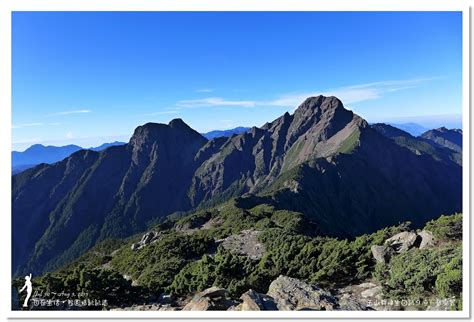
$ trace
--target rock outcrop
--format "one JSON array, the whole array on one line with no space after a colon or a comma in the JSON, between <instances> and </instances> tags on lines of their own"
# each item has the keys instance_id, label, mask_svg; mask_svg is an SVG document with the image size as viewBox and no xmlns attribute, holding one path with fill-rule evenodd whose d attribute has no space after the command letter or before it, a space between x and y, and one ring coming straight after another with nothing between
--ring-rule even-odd
<instances>
[{"instance_id":1,"label":"rock outcrop","mask_svg":"<svg viewBox=\"0 0 474 322\"><path fill-rule=\"evenodd\" d=\"M281 275L270 284L267 294L273 298L277 306L278 310L334 310L337 305L337 299L330 294L329 292L294 278Z\"/></svg>"},{"instance_id":2,"label":"rock outcrop","mask_svg":"<svg viewBox=\"0 0 474 322\"><path fill-rule=\"evenodd\" d=\"M136 251L158 240L161 234L157 232L151 231L146 233L142 236L142 237L140 241L131 245L131 250Z\"/></svg>"},{"instance_id":3,"label":"rock outcrop","mask_svg":"<svg viewBox=\"0 0 474 322\"><path fill-rule=\"evenodd\" d=\"M418 238L417 234L413 232L402 232L393 236L385 241L385 244L392 248L395 252L400 253L404 252L411 248L413 246L414 246Z\"/></svg>"},{"instance_id":4,"label":"rock outcrop","mask_svg":"<svg viewBox=\"0 0 474 322\"><path fill-rule=\"evenodd\" d=\"M435 239L432 233L424 230L416 233L407 231L399 233L389 238L385 241L383 245L372 245L371 248L372 254L374 258L377 262L384 263L388 263L393 255L402 253L407 251L412 248L416 247L420 249L431 247L435 246Z\"/></svg>"},{"instance_id":5,"label":"rock outcrop","mask_svg":"<svg viewBox=\"0 0 474 322\"><path fill-rule=\"evenodd\" d=\"M418 232L418 237L419 235L421 239L419 247L421 249L432 247L435 245L435 239L432 233L428 231L422 230L424 231Z\"/></svg>"},{"instance_id":6,"label":"rock outcrop","mask_svg":"<svg viewBox=\"0 0 474 322\"><path fill-rule=\"evenodd\" d=\"M274 310L278 310L277 306L273 299L270 296L258 293L253 290L249 290L240 297L240 299L242 302L240 305L240 310L245 311L253 311Z\"/></svg>"},{"instance_id":7,"label":"rock outcrop","mask_svg":"<svg viewBox=\"0 0 474 322\"><path fill-rule=\"evenodd\" d=\"M394 252L392 248L385 245L381 246L377 245L372 245L371 248L372 253L377 262L385 263L389 262L390 259Z\"/></svg>"},{"instance_id":8,"label":"rock outcrop","mask_svg":"<svg viewBox=\"0 0 474 322\"><path fill-rule=\"evenodd\" d=\"M370 281L367 281L359 284L349 285L337 290L337 296L339 300L339 310L377 310L381 307L374 307L373 304L374 302L382 300L382 294L383 290L382 286Z\"/></svg>"},{"instance_id":9,"label":"rock outcrop","mask_svg":"<svg viewBox=\"0 0 474 322\"><path fill-rule=\"evenodd\" d=\"M190 302L183 307L183 311L193 311L224 310L228 310L230 307L238 305L238 302L231 300L226 297L227 293L225 289L217 287L211 287L196 295L192 298Z\"/></svg>"}]
</instances>

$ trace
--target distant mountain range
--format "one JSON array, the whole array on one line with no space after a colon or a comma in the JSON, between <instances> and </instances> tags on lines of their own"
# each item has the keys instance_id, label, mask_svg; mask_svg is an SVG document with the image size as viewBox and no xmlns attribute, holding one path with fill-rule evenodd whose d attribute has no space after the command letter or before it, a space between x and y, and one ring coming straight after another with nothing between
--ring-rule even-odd
<instances>
[{"instance_id":1,"label":"distant mountain range","mask_svg":"<svg viewBox=\"0 0 474 322\"><path fill-rule=\"evenodd\" d=\"M178 118L167 124L148 123L137 128L127 144L108 148L102 151L80 150L53 165L42 164L12 176L13 271L14 275L50 271L75 259L101 240L126 237L147 229L149 225L174 214L217 206L234 197L252 196L244 207L256 207L259 203L270 205L276 209L299 212L314 223L314 233L344 238L356 236L408 220L418 227L440 214L460 211L462 204L462 169L459 152L454 144L459 131L439 130L425 137L417 137L387 124L369 125L365 120L345 108L336 97L309 97L291 114L287 113L260 128L254 127L241 134L208 140Z\"/></svg>"},{"instance_id":2,"label":"distant mountain range","mask_svg":"<svg viewBox=\"0 0 474 322\"><path fill-rule=\"evenodd\" d=\"M39 164L44 163L51 164L62 160L73 153L83 149L87 149L95 151L100 151L112 146L123 145L127 143L116 141L111 143L105 143L97 147L85 148L76 145L56 146L46 146L39 144L33 145L24 151L23 152L13 151L12 154L12 175L20 172Z\"/></svg>"},{"instance_id":3,"label":"distant mountain range","mask_svg":"<svg viewBox=\"0 0 474 322\"><path fill-rule=\"evenodd\" d=\"M216 130L201 134L208 140L213 139L219 137L229 137L235 134L240 134L246 132L251 129L248 127L237 127L232 129L226 130Z\"/></svg>"},{"instance_id":4,"label":"distant mountain range","mask_svg":"<svg viewBox=\"0 0 474 322\"><path fill-rule=\"evenodd\" d=\"M22 152L12 151L12 174L16 174L41 163L47 163L49 164L60 161L67 157L71 154L85 148L75 145L69 145L57 147L55 146L45 146L40 144L36 144ZM429 130L418 124L414 123L395 124L391 123L386 124L399 129L400 129L414 136L420 136L423 134L425 138L438 136L436 143L445 147L450 138L444 139L441 135L447 131L452 131L444 128ZM249 131L252 128L246 127L236 127L236 128L225 130L216 130L205 133L201 133L205 138L209 140L220 137L229 137ZM454 128L453 133L458 133L461 138L454 138L451 147L455 147L459 153L461 150L462 131ZM105 143L97 147L87 148L96 151L101 151L111 146L122 145L127 143L116 141L111 143Z\"/></svg>"},{"instance_id":5,"label":"distant mountain range","mask_svg":"<svg viewBox=\"0 0 474 322\"><path fill-rule=\"evenodd\" d=\"M390 125L400 129L406 132L407 132L413 136L419 136L425 132L429 130L429 129L422 126L416 123L403 123L399 124L391 123L387 123Z\"/></svg>"},{"instance_id":6,"label":"distant mountain range","mask_svg":"<svg viewBox=\"0 0 474 322\"><path fill-rule=\"evenodd\" d=\"M23 152L13 151L12 154L12 174L16 174L41 163L51 164L62 160L73 153L83 149L87 149L95 151L100 151L112 146L123 145L127 143L116 141L111 143L105 143L97 147L85 148L76 145L56 146L46 146L39 144L33 145L24 151ZM205 138L210 139L221 137L229 137L235 134L241 134L251 129L247 127L237 127L229 130L216 130L205 133L201 133Z\"/></svg>"}]
</instances>

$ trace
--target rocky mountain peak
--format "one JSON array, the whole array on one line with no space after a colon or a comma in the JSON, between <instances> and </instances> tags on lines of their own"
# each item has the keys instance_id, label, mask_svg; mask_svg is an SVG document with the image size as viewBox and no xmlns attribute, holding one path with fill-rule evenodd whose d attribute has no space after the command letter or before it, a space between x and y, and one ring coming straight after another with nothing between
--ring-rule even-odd
<instances>
[{"instance_id":1,"label":"rocky mountain peak","mask_svg":"<svg viewBox=\"0 0 474 322\"><path fill-rule=\"evenodd\" d=\"M180 119L174 119L169 124L147 123L136 128L129 142L129 146L132 150L132 161L137 164L142 160L147 160L156 156L159 150L161 155L167 155L171 158L178 157L178 155L186 154L186 158L193 158L195 153L208 141L203 136L191 128Z\"/></svg>"},{"instance_id":2,"label":"rocky mountain peak","mask_svg":"<svg viewBox=\"0 0 474 322\"><path fill-rule=\"evenodd\" d=\"M311 136L314 141L326 140L345 127L348 123L352 121L354 116L353 112L345 109L341 101L337 98L332 96L328 97L321 95L307 98L295 111L288 133L287 146L293 144L298 138L306 133L311 132Z\"/></svg>"},{"instance_id":3,"label":"rocky mountain peak","mask_svg":"<svg viewBox=\"0 0 474 322\"><path fill-rule=\"evenodd\" d=\"M171 120L168 125L173 128L178 129L180 129L188 131L190 131L188 130L195 131L190 127L180 118L176 118L176 119Z\"/></svg>"},{"instance_id":4,"label":"rocky mountain peak","mask_svg":"<svg viewBox=\"0 0 474 322\"><path fill-rule=\"evenodd\" d=\"M334 113L335 110L344 108L342 102L337 98L333 96L328 97L322 95L309 97L301 104L299 106L295 111L295 115L301 114L306 115L317 114Z\"/></svg>"},{"instance_id":5,"label":"rocky mountain peak","mask_svg":"<svg viewBox=\"0 0 474 322\"><path fill-rule=\"evenodd\" d=\"M207 140L200 134L187 125L182 119L177 118L170 121L168 125L159 123L147 123L136 128L129 142L130 145L135 148L163 140L169 140L170 137L181 137L188 140L195 141L202 141L203 145Z\"/></svg>"}]
</instances>

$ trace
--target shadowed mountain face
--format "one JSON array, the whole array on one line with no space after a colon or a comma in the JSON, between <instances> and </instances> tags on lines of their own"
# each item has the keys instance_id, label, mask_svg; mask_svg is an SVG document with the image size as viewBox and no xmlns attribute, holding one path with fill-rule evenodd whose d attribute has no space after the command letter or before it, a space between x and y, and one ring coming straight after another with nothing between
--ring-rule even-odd
<instances>
[{"instance_id":1,"label":"shadowed mountain face","mask_svg":"<svg viewBox=\"0 0 474 322\"><path fill-rule=\"evenodd\" d=\"M448 148L457 152L462 152L462 130L458 129L448 129L443 127L441 128L427 131L420 136L423 138L429 140L435 143L440 146Z\"/></svg>"},{"instance_id":2,"label":"shadowed mountain face","mask_svg":"<svg viewBox=\"0 0 474 322\"><path fill-rule=\"evenodd\" d=\"M350 237L408 220L420 225L442 213L450 213L461 210L461 165L437 156L437 152L419 153L410 144L400 144L393 137L369 126L366 121L345 108L336 97L310 97L298 107L293 115L287 113L269 124L229 138L221 137L208 141L180 120L173 120L168 125L151 123L138 127L127 145L112 147L100 152L80 151L53 165L41 165L13 177L13 269L15 273L48 271L72 260L99 241L108 237L124 237L145 229L149 223L174 212L215 205L232 197L250 193L271 201L276 208L302 212L315 223L322 234Z\"/></svg>"},{"instance_id":3,"label":"shadowed mountain face","mask_svg":"<svg viewBox=\"0 0 474 322\"><path fill-rule=\"evenodd\" d=\"M462 165L462 152L443 146L421 136L417 137L412 136L408 133L390 125L380 123L371 125L372 128L387 137L394 140L397 144L410 150L417 155L429 155L434 159L448 164L452 162Z\"/></svg>"},{"instance_id":4,"label":"shadowed mountain face","mask_svg":"<svg viewBox=\"0 0 474 322\"><path fill-rule=\"evenodd\" d=\"M35 272L50 268L70 261L100 240L112 236L127 236L144 228L149 220L167 215L175 211L189 209L186 193L197 165L194 160L194 156L207 140L180 120L174 120L168 125L151 123L138 127L127 145L112 147L100 152L82 150L73 154L63 161L50 165L42 165L13 176L13 267L26 264L29 269Z\"/></svg>"}]
</instances>

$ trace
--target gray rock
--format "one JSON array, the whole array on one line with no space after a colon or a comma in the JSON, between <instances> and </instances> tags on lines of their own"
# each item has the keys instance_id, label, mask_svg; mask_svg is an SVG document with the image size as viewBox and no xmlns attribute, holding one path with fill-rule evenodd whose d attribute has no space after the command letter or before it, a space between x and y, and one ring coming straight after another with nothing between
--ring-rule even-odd
<instances>
[{"instance_id":1,"label":"gray rock","mask_svg":"<svg viewBox=\"0 0 474 322\"><path fill-rule=\"evenodd\" d=\"M214 286L205 290L200 293L201 296L205 296L211 298L221 297L225 297L227 293L227 290L225 289Z\"/></svg>"},{"instance_id":2,"label":"gray rock","mask_svg":"<svg viewBox=\"0 0 474 322\"><path fill-rule=\"evenodd\" d=\"M159 232L155 232L151 231L144 234L139 242L131 245L131 249L132 251L136 251L158 240L161 234Z\"/></svg>"},{"instance_id":3,"label":"gray rock","mask_svg":"<svg viewBox=\"0 0 474 322\"><path fill-rule=\"evenodd\" d=\"M336 306L336 298L332 296L329 292L294 278L280 275L279 277L270 284L267 294L273 298L279 310L333 310Z\"/></svg>"},{"instance_id":4,"label":"gray rock","mask_svg":"<svg viewBox=\"0 0 474 322\"><path fill-rule=\"evenodd\" d=\"M353 298L347 297L343 298L339 300L339 305L338 310L345 311L363 311L370 310L370 308L366 305L357 300Z\"/></svg>"},{"instance_id":5,"label":"gray rock","mask_svg":"<svg viewBox=\"0 0 474 322\"><path fill-rule=\"evenodd\" d=\"M184 306L183 311L204 311L211 310L214 305L213 304L211 299L207 297L194 297L189 303Z\"/></svg>"},{"instance_id":6,"label":"gray rock","mask_svg":"<svg viewBox=\"0 0 474 322\"><path fill-rule=\"evenodd\" d=\"M389 247L385 246L373 245L371 248L372 253L377 262L383 263L387 263L391 260L390 259L393 254L393 250Z\"/></svg>"},{"instance_id":7,"label":"gray rock","mask_svg":"<svg viewBox=\"0 0 474 322\"><path fill-rule=\"evenodd\" d=\"M418 235L421 239L419 247L419 249L425 249L423 248L433 247L435 244L435 239L433 235L430 231L426 231L424 230L420 232L419 231Z\"/></svg>"},{"instance_id":8,"label":"gray rock","mask_svg":"<svg viewBox=\"0 0 474 322\"><path fill-rule=\"evenodd\" d=\"M278 310L277 306L273 299L266 295L258 293L250 289L250 290L243 294L240 298L242 302L239 309L243 311L252 311L273 310Z\"/></svg>"},{"instance_id":9,"label":"gray rock","mask_svg":"<svg viewBox=\"0 0 474 322\"><path fill-rule=\"evenodd\" d=\"M401 253L406 251L412 247L417 241L418 237L416 233L412 232L402 232L393 236L385 241L385 245L389 245L392 249L398 253Z\"/></svg>"},{"instance_id":10,"label":"gray rock","mask_svg":"<svg viewBox=\"0 0 474 322\"><path fill-rule=\"evenodd\" d=\"M239 304L238 302L231 300L226 298L227 290L217 287L211 287L196 295L183 307L183 311L197 311L220 310L227 310L230 308Z\"/></svg>"},{"instance_id":11,"label":"gray rock","mask_svg":"<svg viewBox=\"0 0 474 322\"><path fill-rule=\"evenodd\" d=\"M254 260L260 259L264 254L266 250L264 245L258 240L259 231L251 230L243 230L238 234L229 236L222 241L222 247L236 254L244 255Z\"/></svg>"}]
</instances>

